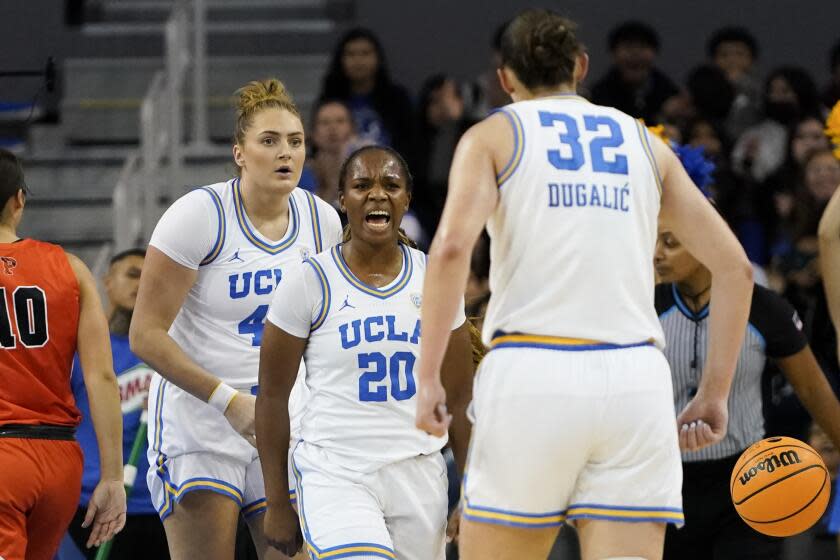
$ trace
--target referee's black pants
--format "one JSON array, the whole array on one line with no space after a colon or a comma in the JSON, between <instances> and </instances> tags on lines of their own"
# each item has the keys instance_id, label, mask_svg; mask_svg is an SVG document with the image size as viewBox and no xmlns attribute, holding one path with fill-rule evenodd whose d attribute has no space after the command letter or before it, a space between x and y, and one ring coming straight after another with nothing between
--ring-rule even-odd
<instances>
[{"instance_id":1,"label":"referee's black pants","mask_svg":"<svg viewBox=\"0 0 840 560\"><path fill-rule=\"evenodd\" d=\"M735 510L730 497L729 485L731 473L741 453L718 460L683 463L683 506L686 524L680 530L669 524L666 531L664 560L781 560L783 539L764 535L756 531L743 522Z\"/></svg>"}]
</instances>

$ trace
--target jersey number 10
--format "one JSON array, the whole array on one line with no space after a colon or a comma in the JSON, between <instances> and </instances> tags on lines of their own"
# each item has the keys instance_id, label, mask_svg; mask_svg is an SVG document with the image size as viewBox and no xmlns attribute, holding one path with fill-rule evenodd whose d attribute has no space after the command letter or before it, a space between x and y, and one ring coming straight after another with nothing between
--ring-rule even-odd
<instances>
[{"instance_id":1,"label":"jersey number 10","mask_svg":"<svg viewBox=\"0 0 840 560\"><path fill-rule=\"evenodd\" d=\"M42 289L36 286L20 286L13 291L13 298L14 306L12 310L17 327L18 337L25 348L36 348L43 347L49 340L47 315L46 296ZM6 288L0 288L0 330L0 347L7 349L16 348L17 344L15 335L13 331L6 296Z\"/></svg>"},{"instance_id":2,"label":"jersey number 10","mask_svg":"<svg viewBox=\"0 0 840 560\"><path fill-rule=\"evenodd\" d=\"M625 155L618 154L611 160L607 160L604 153L605 148L618 148L623 145L624 139L620 125L613 118L603 115L586 115L582 118L586 131L597 132L605 126L609 135L594 137L589 144L589 148L592 170L598 172L627 175L628 171L628 161ZM548 161L559 170L578 171L585 164L584 148L580 141L578 122L569 114L540 111L539 115L541 127L554 127L556 122L561 122L567 130L559 135L560 142L568 147L569 156L564 156L560 150L547 150Z\"/></svg>"}]
</instances>

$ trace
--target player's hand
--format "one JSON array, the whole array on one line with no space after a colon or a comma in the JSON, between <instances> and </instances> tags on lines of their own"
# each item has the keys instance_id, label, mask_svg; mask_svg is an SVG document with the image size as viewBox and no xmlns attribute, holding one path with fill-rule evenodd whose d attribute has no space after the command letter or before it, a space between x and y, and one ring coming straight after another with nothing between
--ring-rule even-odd
<instances>
[{"instance_id":1,"label":"player's hand","mask_svg":"<svg viewBox=\"0 0 840 560\"><path fill-rule=\"evenodd\" d=\"M458 541L459 532L461 516L461 506L455 508L449 517L446 532L446 543L454 542L457 543Z\"/></svg>"},{"instance_id":2,"label":"player's hand","mask_svg":"<svg viewBox=\"0 0 840 560\"><path fill-rule=\"evenodd\" d=\"M677 418L677 426L679 433L679 446L682 451L695 451L719 442L726 436L728 420L727 400L716 398L706 398L698 394L687 405Z\"/></svg>"},{"instance_id":3,"label":"player's hand","mask_svg":"<svg viewBox=\"0 0 840 560\"><path fill-rule=\"evenodd\" d=\"M290 504L282 506L269 505L263 520L263 531L269 544L289 557L293 557L300 549L303 544L303 540L299 524L298 516Z\"/></svg>"},{"instance_id":4,"label":"player's hand","mask_svg":"<svg viewBox=\"0 0 840 560\"><path fill-rule=\"evenodd\" d=\"M92 525L91 534L86 544L87 548L100 545L109 540L124 527L126 519L126 493L122 480L101 480L92 494L82 526L86 528Z\"/></svg>"},{"instance_id":5,"label":"player's hand","mask_svg":"<svg viewBox=\"0 0 840 560\"><path fill-rule=\"evenodd\" d=\"M439 380L435 382L425 383L421 381L418 391L416 418L416 427L436 437L443 437L447 432L453 416L448 413L446 406L446 392Z\"/></svg>"},{"instance_id":6,"label":"player's hand","mask_svg":"<svg viewBox=\"0 0 840 560\"><path fill-rule=\"evenodd\" d=\"M225 417L232 427L253 446L256 447L255 424L255 411L256 397L252 395L237 393L230 402L224 414Z\"/></svg>"}]
</instances>

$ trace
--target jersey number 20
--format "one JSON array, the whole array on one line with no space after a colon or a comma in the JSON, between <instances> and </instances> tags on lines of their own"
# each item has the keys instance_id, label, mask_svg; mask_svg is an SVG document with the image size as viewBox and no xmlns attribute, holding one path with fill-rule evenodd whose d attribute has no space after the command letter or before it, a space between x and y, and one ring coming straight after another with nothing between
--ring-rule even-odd
<instances>
[{"instance_id":1,"label":"jersey number 20","mask_svg":"<svg viewBox=\"0 0 840 560\"><path fill-rule=\"evenodd\" d=\"M628 171L628 161L626 156L618 154L611 161L605 158L604 152L605 148L617 148L623 145L624 139L620 125L611 117L603 115L586 115L582 117L586 131L598 132L605 126L609 136L599 136L592 139L589 144L589 149L592 168L593 172L600 172L626 175ZM564 156L560 150L547 150L548 161L556 168L562 170L577 171L584 165L585 159L583 146L580 141L580 134L577 120L568 114L545 111L539 111L540 125L546 127L554 127L556 122L563 123L566 132L559 135L560 142L568 147L569 156Z\"/></svg>"},{"instance_id":2,"label":"jersey number 20","mask_svg":"<svg viewBox=\"0 0 840 560\"><path fill-rule=\"evenodd\" d=\"M390 380L390 394L396 400L400 401L410 399L416 392L416 386L413 374L413 369L415 362L415 355L410 352L396 352L388 360L381 352L358 354L358 367L364 369L374 366L369 370L363 372L359 379L359 400L365 402L385 402L388 398L388 387L384 384L380 384L389 374ZM405 388L401 382L400 374L404 367L405 374Z\"/></svg>"},{"instance_id":3,"label":"jersey number 20","mask_svg":"<svg viewBox=\"0 0 840 560\"><path fill-rule=\"evenodd\" d=\"M12 311L17 327L18 336L23 346L27 348L34 348L43 347L49 340L47 315L46 296L42 289L36 286L20 286L15 289L12 297L14 305ZM5 288L0 288L0 348L11 349L17 346L15 334L12 329L12 324L7 302Z\"/></svg>"}]
</instances>

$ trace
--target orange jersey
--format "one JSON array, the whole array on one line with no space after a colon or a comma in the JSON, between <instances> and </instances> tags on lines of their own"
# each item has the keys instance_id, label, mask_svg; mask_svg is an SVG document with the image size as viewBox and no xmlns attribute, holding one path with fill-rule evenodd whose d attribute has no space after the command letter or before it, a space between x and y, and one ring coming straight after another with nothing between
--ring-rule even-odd
<instances>
[{"instance_id":1,"label":"orange jersey","mask_svg":"<svg viewBox=\"0 0 840 560\"><path fill-rule=\"evenodd\" d=\"M76 350L80 305L78 281L62 248L56 245L28 239L0 245L0 353L0 424L43 424L76 426L81 419L71 391L70 380L73 357Z\"/></svg>"}]
</instances>

